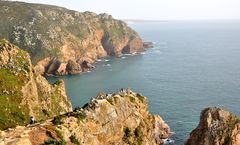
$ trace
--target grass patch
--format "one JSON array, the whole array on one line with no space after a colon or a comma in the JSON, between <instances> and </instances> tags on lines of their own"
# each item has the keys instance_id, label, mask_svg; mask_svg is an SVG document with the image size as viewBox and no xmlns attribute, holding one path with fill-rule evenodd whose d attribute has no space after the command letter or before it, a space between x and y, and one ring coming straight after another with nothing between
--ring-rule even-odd
<instances>
[{"instance_id":1,"label":"grass patch","mask_svg":"<svg viewBox=\"0 0 240 145\"><path fill-rule=\"evenodd\" d=\"M18 75L14 75L9 69L5 69L4 68L0 69L0 119L0 129L4 130L4 129L16 127L18 125L24 125L28 124L30 119L28 105L23 105L25 106L20 105L22 101L22 94L21 90L24 83L24 77Z\"/></svg>"}]
</instances>

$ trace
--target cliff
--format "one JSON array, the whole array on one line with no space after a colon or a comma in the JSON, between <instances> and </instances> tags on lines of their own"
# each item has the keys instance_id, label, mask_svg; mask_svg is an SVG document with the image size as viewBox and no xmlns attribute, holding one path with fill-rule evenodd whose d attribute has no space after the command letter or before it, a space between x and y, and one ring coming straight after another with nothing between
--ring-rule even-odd
<instances>
[{"instance_id":1,"label":"cliff","mask_svg":"<svg viewBox=\"0 0 240 145\"><path fill-rule=\"evenodd\" d=\"M52 85L49 84L45 78L40 75L36 74L31 63L28 53L20 49L16 46L10 43L5 40L0 40L0 111L0 130L4 129L17 126L15 125L24 125L28 124L30 120L30 116L35 117L38 121L42 120L71 111L71 104L68 100L66 95L63 81L59 81Z\"/></svg>"},{"instance_id":2,"label":"cliff","mask_svg":"<svg viewBox=\"0 0 240 145\"><path fill-rule=\"evenodd\" d=\"M47 5L18 2L0 1L0 16L3 21L0 22L0 38L6 38L12 43L29 52L33 62L39 73L52 74L56 75L75 74L85 71L91 68L83 64L91 64L99 58L110 56L119 56L124 53L136 53L144 51L143 43L139 35L122 21L114 19L111 15L103 14L98 15L91 12L78 12L59 7Z\"/></svg>"},{"instance_id":3,"label":"cliff","mask_svg":"<svg viewBox=\"0 0 240 145\"><path fill-rule=\"evenodd\" d=\"M201 112L200 122L197 128L192 131L190 135L190 138L187 140L186 145L239 145L240 143L240 118L236 116L229 112L219 108L208 108L204 110Z\"/></svg>"},{"instance_id":4,"label":"cliff","mask_svg":"<svg viewBox=\"0 0 240 145\"><path fill-rule=\"evenodd\" d=\"M41 144L60 144L103 145L110 145L114 144L123 145L129 144L142 145L140 144L149 145L158 145L163 144L163 139L170 137L170 130L168 126L159 115L153 115L148 112L148 106L146 97L145 97L130 90L109 94L99 93L97 97L91 100L92 101L81 108L77 108L72 112L56 117L52 120L49 120L44 123L26 127L20 126L11 131L2 131L0 136L1 144L23 144L27 145L34 144L34 145Z\"/></svg>"}]
</instances>

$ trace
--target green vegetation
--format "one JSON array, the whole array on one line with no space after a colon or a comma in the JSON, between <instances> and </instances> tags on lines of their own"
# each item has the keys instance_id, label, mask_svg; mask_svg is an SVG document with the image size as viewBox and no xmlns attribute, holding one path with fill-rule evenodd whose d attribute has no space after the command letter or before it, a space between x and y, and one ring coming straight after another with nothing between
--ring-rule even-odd
<instances>
[{"instance_id":1,"label":"green vegetation","mask_svg":"<svg viewBox=\"0 0 240 145\"><path fill-rule=\"evenodd\" d=\"M83 49L80 42L87 39L90 40L96 40L96 30L104 31L106 36L110 37L109 39L116 43L120 40L121 41L128 36L129 40L138 35L130 28L122 22L111 18L107 19L104 19L100 16L96 16L89 13L76 13L73 11L52 6L41 5L37 4L31 4L2 1L1 2L2 9L0 9L0 14L1 18L5 20L0 22L0 38L5 38L16 45L25 50L31 55L33 64L35 64L40 60L47 57L54 57L62 55L60 49L66 42L70 42L72 47L74 48L87 50L89 44L86 44ZM88 42L92 43L92 41L88 41ZM7 6L9 8L4 8Z\"/></svg>"},{"instance_id":2,"label":"green vegetation","mask_svg":"<svg viewBox=\"0 0 240 145\"><path fill-rule=\"evenodd\" d=\"M64 139L62 134L59 130L55 129L55 131L57 135L60 139L60 140L53 137L52 133L49 131L46 132L46 133L49 138L48 140L44 141L44 145L48 145L52 144L57 145L66 145L67 144L65 140L66 139Z\"/></svg>"},{"instance_id":3,"label":"green vegetation","mask_svg":"<svg viewBox=\"0 0 240 145\"><path fill-rule=\"evenodd\" d=\"M106 100L112 105L113 105L114 99L113 97L109 98Z\"/></svg>"},{"instance_id":4,"label":"green vegetation","mask_svg":"<svg viewBox=\"0 0 240 145\"><path fill-rule=\"evenodd\" d=\"M108 34L109 32L110 37L119 38L123 37L125 34L124 30L118 26L112 26L114 27L109 27L111 28L107 29Z\"/></svg>"},{"instance_id":5,"label":"green vegetation","mask_svg":"<svg viewBox=\"0 0 240 145\"><path fill-rule=\"evenodd\" d=\"M135 97L131 96L129 96L130 101L133 103L135 103L136 100Z\"/></svg>"},{"instance_id":6,"label":"green vegetation","mask_svg":"<svg viewBox=\"0 0 240 145\"><path fill-rule=\"evenodd\" d=\"M134 143L136 145L141 145L143 140L142 141L143 136L143 132L141 131L140 127L137 127L134 131L135 138L134 136L135 140Z\"/></svg>"},{"instance_id":7,"label":"green vegetation","mask_svg":"<svg viewBox=\"0 0 240 145\"><path fill-rule=\"evenodd\" d=\"M69 138L72 144L73 143L77 145L80 145L80 143L76 137L75 134L73 136L72 134Z\"/></svg>"},{"instance_id":8,"label":"green vegetation","mask_svg":"<svg viewBox=\"0 0 240 145\"><path fill-rule=\"evenodd\" d=\"M131 138L133 135L131 130L129 129L131 128L125 127L123 130L124 133L123 140L125 143L131 144Z\"/></svg>"},{"instance_id":9,"label":"green vegetation","mask_svg":"<svg viewBox=\"0 0 240 145\"><path fill-rule=\"evenodd\" d=\"M50 138L43 143L46 145L51 145L49 144L54 145L66 145L67 144L65 140L59 140L59 141L53 138Z\"/></svg>"},{"instance_id":10,"label":"green vegetation","mask_svg":"<svg viewBox=\"0 0 240 145\"><path fill-rule=\"evenodd\" d=\"M123 131L124 132L123 141L128 144L133 145L142 145L143 132L141 131L140 127L137 127L132 133L132 130L130 128L126 127L125 127Z\"/></svg>"},{"instance_id":11,"label":"green vegetation","mask_svg":"<svg viewBox=\"0 0 240 145\"><path fill-rule=\"evenodd\" d=\"M6 69L0 69L0 111L0 129L6 129L11 127L15 127L17 124L22 125L29 123L30 116L28 115L29 113L27 106L23 106L19 107L19 103L20 105L22 101L21 95L22 95L21 89L23 85L24 80L21 80L25 78L23 77L14 75L10 70Z\"/></svg>"},{"instance_id":12,"label":"green vegetation","mask_svg":"<svg viewBox=\"0 0 240 145\"><path fill-rule=\"evenodd\" d=\"M240 123L240 116L237 116L236 123Z\"/></svg>"},{"instance_id":13,"label":"green vegetation","mask_svg":"<svg viewBox=\"0 0 240 145\"><path fill-rule=\"evenodd\" d=\"M50 116L49 110L48 112L46 109L44 109L42 110L42 111L45 116Z\"/></svg>"},{"instance_id":14,"label":"green vegetation","mask_svg":"<svg viewBox=\"0 0 240 145\"><path fill-rule=\"evenodd\" d=\"M144 103L145 99L145 97L139 94L137 94L137 98L142 102L140 103Z\"/></svg>"},{"instance_id":15,"label":"green vegetation","mask_svg":"<svg viewBox=\"0 0 240 145\"><path fill-rule=\"evenodd\" d=\"M53 118L52 123L55 125L59 125L63 124L62 118L59 116L57 116Z\"/></svg>"},{"instance_id":16,"label":"green vegetation","mask_svg":"<svg viewBox=\"0 0 240 145\"><path fill-rule=\"evenodd\" d=\"M76 116L80 122L81 121L82 121L87 117L85 113L83 112L79 112Z\"/></svg>"},{"instance_id":17,"label":"green vegetation","mask_svg":"<svg viewBox=\"0 0 240 145\"><path fill-rule=\"evenodd\" d=\"M64 138L61 131L57 129L55 129L55 131L58 137L62 139Z\"/></svg>"}]
</instances>

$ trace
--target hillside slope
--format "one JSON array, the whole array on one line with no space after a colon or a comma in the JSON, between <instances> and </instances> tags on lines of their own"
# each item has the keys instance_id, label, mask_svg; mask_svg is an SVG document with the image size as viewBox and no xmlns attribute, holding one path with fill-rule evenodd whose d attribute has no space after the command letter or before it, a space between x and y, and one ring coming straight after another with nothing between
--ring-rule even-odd
<instances>
[{"instance_id":1,"label":"hillside slope","mask_svg":"<svg viewBox=\"0 0 240 145\"><path fill-rule=\"evenodd\" d=\"M11 44L5 40L0 40L0 111L0 130L4 129L18 125L24 125L28 124L30 120L30 116L33 116L37 121L43 120L58 115L63 114L72 110L71 104L67 98L63 81L59 81L52 85L49 84L45 78L40 75L36 74L31 63L29 54L16 46Z\"/></svg>"},{"instance_id":2,"label":"hillside slope","mask_svg":"<svg viewBox=\"0 0 240 145\"><path fill-rule=\"evenodd\" d=\"M33 4L18 2L0 1L0 16L2 21L0 21L0 38L4 38L8 40L12 43L29 52L34 65L38 64L37 67L39 73L54 74L54 75L75 74L88 70L91 66L85 64L90 64L99 58L110 56L119 56L124 53L135 53L144 51L142 40L136 32L129 27L123 21L117 20L106 14L102 14L98 15L90 12L85 12L81 13L63 8L54 6L38 4Z\"/></svg>"}]
</instances>

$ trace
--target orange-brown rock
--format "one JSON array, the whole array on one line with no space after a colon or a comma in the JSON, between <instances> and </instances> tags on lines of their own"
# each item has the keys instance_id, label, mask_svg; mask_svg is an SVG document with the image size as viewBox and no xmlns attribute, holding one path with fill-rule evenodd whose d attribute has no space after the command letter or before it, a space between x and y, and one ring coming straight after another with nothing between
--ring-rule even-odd
<instances>
[{"instance_id":1,"label":"orange-brown rock","mask_svg":"<svg viewBox=\"0 0 240 145\"><path fill-rule=\"evenodd\" d=\"M33 4L20 2L6 1L0 1L0 16L4 21L0 21L0 38L7 38L9 41L30 53L33 63L39 71L39 73L45 73L51 75L57 75L74 74L82 72L75 69L66 70L68 61L78 62L79 66L84 60L92 64L98 59L109 56L119 56L123 53L136 53L144 51L143 43L139 35L124 22L119 20L114 19L111 15L103 14L98 15L91 12L84 12L82 13L59 7L39 4Z\"/></svg>"},{"instance_id":2,"label":"orange-brown rock","mask_svg":"<svg viewBox=\"0 0 240 145\"><path fill-rule=\"evenodd\" d=\"M126 91L123 91L112 94L107 94L101 93L89 103L84 106L85 107L75 109L74 111L47 121L43 123L34 125L27 127L18 127L11 131L4 131L0 132L0 144L4 145L7 144L13 144L18 145L23 144L51 144L70 144L93 145L114 145L112 144L121 145L134 144L141 145L159 145L163 144L163 140L171 136L169 127L162 119L159 115L153 115L148 112L147 98L130 90Z\"/></svg>"},{"instance_id":3,"label":"orange-brown rock","mask_svg":"<svg viewBox=\"0 0 240 145\"><path fill-rule=\"evenodd\" d=\"M186 143L186 145L240 145L240 121L239 117L236 116L231 113L220 108L208 108L204 110L203 110L201 114L200 121L198 127L192 131L189 138Z\"/></svg>"}]
</instances>

